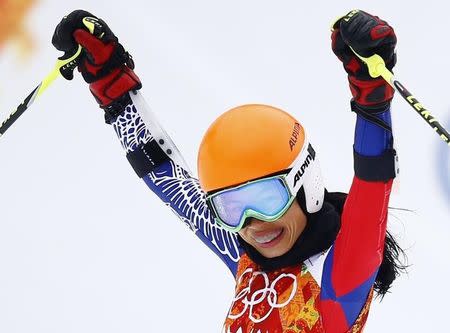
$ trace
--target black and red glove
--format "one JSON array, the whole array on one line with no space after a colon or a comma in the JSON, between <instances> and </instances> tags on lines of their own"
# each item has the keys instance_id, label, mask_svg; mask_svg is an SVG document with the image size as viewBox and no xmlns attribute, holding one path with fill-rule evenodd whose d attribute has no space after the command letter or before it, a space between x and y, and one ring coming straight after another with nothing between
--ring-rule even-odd
<instances>
[{"instance_id":1,"label":"black and red glove","mask_svg":"<svg viewBox=\"0 0 450 333\"><path fill-rule=\"evenodd\" d=\"M351 46L360 56L367 57L377 54L382 57L388 69L392 71L396 63L396 57L395 48L397 39L393 28L386 22L363 11L354 10L334 23L332 35L332 48L337 57L343 62L344 68L348 74L348 78L353 98L353 102L367 110L374 109L378 110L386 106L393 99L394 89L382 78L373 78L369 75L367 66L356 56L349 46Z\"/></svg>"},{"instance_id":2,"label":"black and red glove","mask_svg":"<svg viewBox=\"0 0 450 333\"><path fill-rule=\"evenodd\" d=\"M56 28L52 40L53 45L59 50L71 54L81 45L83 49L78 62L78 68L84 79L89 84L90 90L100 105L106 112L107 122L122 112L128 101L128 92L142 88L140 80L134 72L134 64L130 55L123 47L105 22L86 11L76 10L63 18ZM93 28L92 34L83 22L86 18Z\"/></svg>"}]
</instances>

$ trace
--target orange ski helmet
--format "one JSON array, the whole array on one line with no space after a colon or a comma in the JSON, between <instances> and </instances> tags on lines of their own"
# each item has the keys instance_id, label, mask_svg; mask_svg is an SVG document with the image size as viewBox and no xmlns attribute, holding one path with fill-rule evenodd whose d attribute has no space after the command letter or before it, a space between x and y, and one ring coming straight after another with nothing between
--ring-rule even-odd
<instances>
[{"instance_id":1,"label":"orange ski helmet","mask_svg":"<svg viewBox=\"0 0 450 333\"><path fill-rule=\"evenodd\" d=\"M309 213L317 212L322 207L325 189L323 183L316 155L309 142L304 128L296 119L289 114L277 108L271 106L258 104L250 104L236 107L219 116L211 125L206 132L200 145L198 156L198 169L200 185L207 194L218 190L239 185L249 181L261 178L296 167L300 169L292 173L292 182L296 174L302 176L302 186L297 189L303 188L305 194L306 208ZM299 161L298 158L303 158L305 154L312 151L307 160Z\"/></svg>"}]
</instances>

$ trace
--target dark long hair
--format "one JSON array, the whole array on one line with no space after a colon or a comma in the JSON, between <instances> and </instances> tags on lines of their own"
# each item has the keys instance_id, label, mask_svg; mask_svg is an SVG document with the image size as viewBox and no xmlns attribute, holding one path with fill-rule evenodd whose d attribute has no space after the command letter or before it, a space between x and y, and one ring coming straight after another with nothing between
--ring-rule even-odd
<instances>
[{"instance_id":1,"label":"dark long hair","mask_svg":"<svg viewBox=\"0 0 450 333\"><path fill-rule=\"evenodd\" d=\"M407 258L405 251L400 246L392 234L388 230L386 233L383 256L383 259L378 271L374 284L374 290L381 300L388 293L395 279L403 273L406 273L408 265L406 264ZM340 192L326 192L325 196L325 200L332 204L337 210L341 214L346 199L348 194Z\"/></svg>"}]
</instances>

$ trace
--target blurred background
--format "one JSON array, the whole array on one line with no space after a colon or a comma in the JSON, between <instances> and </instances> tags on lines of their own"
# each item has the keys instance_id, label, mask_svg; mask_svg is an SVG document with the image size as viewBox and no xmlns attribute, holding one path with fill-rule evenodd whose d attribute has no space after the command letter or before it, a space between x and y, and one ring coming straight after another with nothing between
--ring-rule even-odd
<instances>
[{"instance_id":1,"label":"blurred background","mask_svg":"<svg viewBox=\"0 0 450 333\"><path fill-rule=\"evenodd\" d=\"M106 124L84 81L78 74L72 82L58 80L0 140L0 332L219 332L233 296L234 280L224 265L198 241L135 175L125 157L112 129ZM216 0L112 1L0 0L0 119L5 118L53 67L58 53L50 43L55 26L64 15L75 9L86 9L104 19L134 57L138 74L144 82L142 92L194 171L198 146L205 130L218 115L236 105L255 102L275 105L293 114L305 124L319 154L328 190L348 191L352 177L352 145L355 116L349 110L350 95L344 71L330 49L330 22L336 17L362 5L357 1L316 2L247 0ZM395 133L400 159L401 175L391 199L391 206L413 211L391 210L389 226L407 252L410 266L408 275L400 278L383 301L374 303L365 332L448 332L450 228L450 150L398 95L393 103ZM450 128L450 102L448 98L448 7L443 1L409 2L407 6L401 2L379 0L361 8L385 19L395 27L398 38L398 61L395 71L398 77L443 124Z\"/></svg>"}]
</instances>

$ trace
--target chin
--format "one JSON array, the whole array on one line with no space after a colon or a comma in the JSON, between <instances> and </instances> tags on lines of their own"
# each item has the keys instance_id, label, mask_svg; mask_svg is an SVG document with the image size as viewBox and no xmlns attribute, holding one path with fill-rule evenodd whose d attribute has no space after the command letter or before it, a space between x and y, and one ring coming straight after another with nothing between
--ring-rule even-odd
<instances>
[{"instance_id":1,"label":"chin","mask_svg":"<svg viewBox=\"0 0 450 333\"><path fill-rule=\"evenodd\" d=\"M253 246L257 249L260 254L267 258L273 258L281 256L287 253L287 252L293 247L288 244L284 243L285 244L278 244L277 246L269 247L263 247L259 246L259 244Z\"/></svg>"},{"instance_id":2,"label":"chin","mask_svg":"<svg viewBox=\"0 0 450 333\"><path fill-rule=\"evenodd\" d=\"M272 250L256 248L260 254L269 259L281 256L288 252L288 249L272 249Z\"/></svg>"}]
</instances>

